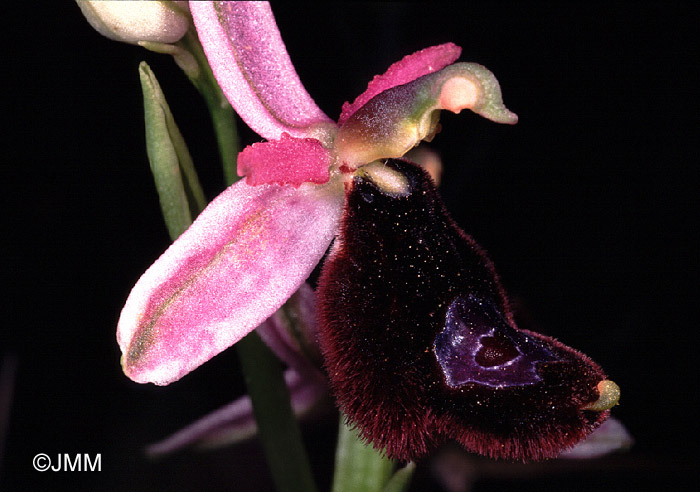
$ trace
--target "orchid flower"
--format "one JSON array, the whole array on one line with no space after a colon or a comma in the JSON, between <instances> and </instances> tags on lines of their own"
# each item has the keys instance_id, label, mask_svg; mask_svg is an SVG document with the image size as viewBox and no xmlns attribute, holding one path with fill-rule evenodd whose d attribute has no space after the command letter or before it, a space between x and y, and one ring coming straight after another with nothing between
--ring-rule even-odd
<instances>
[{"instance_id":1,"label":"orchid flower","mask_svg":"<svg viewBox=\"0 0 700 492\"><path fill-rule=\"evenodd\" d=\"M216 198L178 240L149 268L132 290L119 319L118 332L125 373L135 381L164 385L175 381L236 342L274 313L303 283L325 253L337 231L344 201L344 183L358 167L385 158L399 157L436 131L438 110L446 107L456 112L467 106L495 120L514 123L517 118L502 105L498 84L488 70L473 64L448 65L459 57L461 49L450 43L409 55L372 82L366 92L345 107L336 125L315 104L299 81L280 37L269 4L254 2L194 2L190 7L202 42L217 80L239 115L251 128L270 141L250 146L239 155L239 173L247 175ZM382 107L383 118L376 118L377 105Z\"/></svg>"},{"instance_id":2,"label":"orchid flower","mask_svg":"<svg viewBox=\"0 0 700 492\"><path fill-rule=\"evenodd\" d=\"M517 329L495 270L483 251L450 220L427 173L401 158L423 140L430 141L439 130L439 112L468 109L495 122L513 124L518 117L503 106L499 84L491 72L475 63L455 63L462 50L450 42L408 55L370 82L365 93L344 105L337 123L324 114L305 90L294 69L267 2L191 2L190 9L201 42L219 86L242 119L266 141L250 145L239 154L238 174L246 177L220 194L138 281L127 300L119 320L118 335L124 372L135 381L166 385L178 379L232 345L273 315L303 284L336 239L319 282L319 337L332 390L349 420L359 426L362 437L395 458L409 461L423 456L438 442L452 437L469 449L492 456L531 459L551 457L586 436L608 416L608 409L617 403L618 389L590 359L551 338Z\"/></svg>"}]
</instances>

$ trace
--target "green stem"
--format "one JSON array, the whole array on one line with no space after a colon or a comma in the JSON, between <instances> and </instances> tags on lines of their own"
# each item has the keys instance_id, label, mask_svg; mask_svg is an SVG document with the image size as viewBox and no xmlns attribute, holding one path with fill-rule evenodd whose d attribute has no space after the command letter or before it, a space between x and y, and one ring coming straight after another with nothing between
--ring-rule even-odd
<instances>
[{"instance_id":1,"label":"green stem","mask_svg":"<svg viewBox=\"0 0 700 492\"><path fill-rule=\"evenodd\" d=\"M237 174L237 157L239 150L239 143L235 120L235 112L228 102L226 107L209 108L210 113L213 123L218 145L223 171L225 183L230 186L240 178Z\"/></svg>"},{"instance_id":2,"label":"green stem","mask_svg":"<svg viewBox=\"0 0 700 492\"><path fill-rule=\"evenodd\" d=\"M191 54L196 61L196 70L183 69L206 102L213 124L222 165L225 181L228 186L239 179L236 172L237 155L240 147L236 125L235 113L219 86L208 63L202 47L195 33L190 30L179 43L185 51Z\"/></svg>"},{"instance_id":3,"label":"green stem","mask_svg":"<svg viewBox=\"0 0 700 492\"><path fill-rule=\"evenodd\" d=\"M336 453L335 469L332 492L381 492L389 480L395 466L394 462L372 447L361 441L356 430L349 427L344 423L344 417L341 415Z\"/></svg>"},{"instance_id":4,"label":"green stem","mask_svg":"<svg viewBox=\"0 0 700 492\"><path fill-rule=\"evenodd\" d=\"M407 490L416 468L415 462L409 462L404 467L397 470L386 484L382 491L383 492L403 492Z\"/></svg>"},{"instance_id":5,"label":"green stem","mask_svg":"<svg viewBox=\"0 0 700 492\"><path fill-rule=\"evenodd\" d=\"M303 446L300 429L291 407L289 393L282 375L282 368L280 363L255 332L252 332L236 344L248 391L252 401L255 418L258 426L259 434L275 484L277 492L312 492L316 490L307 456Z\"/></svg>"}]
</instances>

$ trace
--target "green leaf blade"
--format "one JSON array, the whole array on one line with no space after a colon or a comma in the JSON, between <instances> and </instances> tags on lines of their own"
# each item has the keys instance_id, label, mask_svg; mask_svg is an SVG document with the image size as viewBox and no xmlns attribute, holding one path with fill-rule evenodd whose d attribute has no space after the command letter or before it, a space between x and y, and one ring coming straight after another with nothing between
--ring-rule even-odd
<instances>
[{"instance_id":1,"label":"green leaf blade","mask_svg":"<svg viewBox=\"0 0 700 492\"><path fill-rule=\"evenodd\" d=\"M145 128L148 157L159 197L162 212L171 239L176 239L191 223L196 216L207 204L190 155L184 140L177 126L157 79L147 64L143 61L139 66L139 74L143 93Z\"/></svg>"}]
</instances>

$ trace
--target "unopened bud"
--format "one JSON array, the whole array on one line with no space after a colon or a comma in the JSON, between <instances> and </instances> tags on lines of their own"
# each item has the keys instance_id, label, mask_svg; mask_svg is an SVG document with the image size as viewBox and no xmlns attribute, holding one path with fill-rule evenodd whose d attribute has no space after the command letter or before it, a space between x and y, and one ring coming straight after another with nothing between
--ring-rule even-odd
<instances>
[{"instance_id":1,"label":"unopened bud","mask_svg":"<svg viewBox=\"0 0 700 492\"><path fill-rule=\"evenodd\" d=\"M191 20L187 1L99 1L77 0L77 3L90 25L105 37L118 41L133 44L144 42L174 43L182 38L191 25Z\"/></svg>"}]
</instances>

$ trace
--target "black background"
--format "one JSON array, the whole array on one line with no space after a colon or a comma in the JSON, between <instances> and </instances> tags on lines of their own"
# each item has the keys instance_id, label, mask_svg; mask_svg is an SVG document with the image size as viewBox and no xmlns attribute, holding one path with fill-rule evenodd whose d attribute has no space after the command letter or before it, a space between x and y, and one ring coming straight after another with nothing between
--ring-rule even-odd
<instances>
[{"instance_id":1,"label":"black background","mask_svg":"<svg viewBox=\"0 0 700 492\"><path fill-rule=\"evenodd\" d=\"M303 83L328 115L337 119L342 103L363 91L369 80L403 55L450 40L465 48L461 60L483 63L499 77L507 106L521 116L517 126L499 126L470 114L442 115L443 132L433 141L444 160L443 196L456 221L489 251L508 289L541 330L592 356L623 389L621 405L613 411L636 438L631 452L576 465L488 466L473 490L598 490L621 486L628 490L692 490L697 486L697 307L698 83L696 76L699 9L689 2L536 4L514 3L442 4L309 4L291 2L275 6L279 26ZM16 363L14 394L0 477L0 490L81 490L182 491L271 490L256 442L206 454L184 453L154 463L145 459L142 448L244 392L234 352L229 350L179 382L164 388L136 385L122 375L114 332L121 306L135 280L169 243L146 159L137 64L145 58L156 73L192 153L209 199L223 190L214 141L202 100L168 57L105 39L90 28L73 2L29 3L5 13L3 35L2 279L4 287L0 351L7 368ZM331 417L302 426L323 491L327 489L336 421ZM102 453L102 472L38 473L32 467L32 456L41 453ZM436 490L428 460L420 465L412 490ZM260 139L240 125L245 144Z\"/></svg>"}]
</instances>

